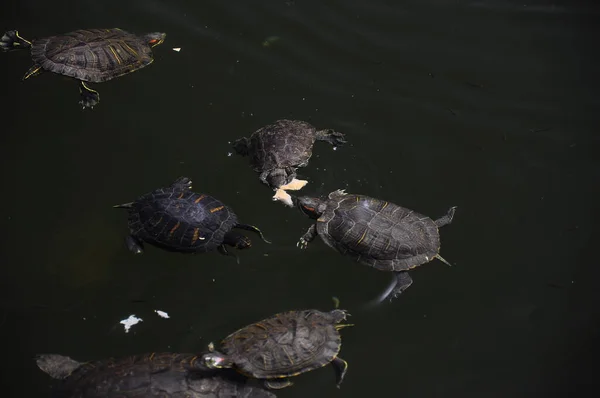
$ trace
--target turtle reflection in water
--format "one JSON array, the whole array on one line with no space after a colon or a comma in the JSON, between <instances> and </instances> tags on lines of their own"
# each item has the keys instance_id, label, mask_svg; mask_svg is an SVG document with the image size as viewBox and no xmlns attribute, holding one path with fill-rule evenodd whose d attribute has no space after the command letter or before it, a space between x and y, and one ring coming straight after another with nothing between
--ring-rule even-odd
<instances>
[{"instance_id":1,"label":"turtle reflection in water","mask_svg":"<svg viewBox=\"0 0 600 398\"><path fill-rule=\"evenodd\" d=\"M172 398L276 398L274 394L257 386L252 386L247 380L239 375L209 370L194 354L160 353L152 353L117 359L110 359L81 363L65 356L55 354L39 355L36 361L39 368L53 378L63 380L54 392L54 397L71 398L79 398L122 397L139 398L153 396Z\"/></svg>"},{"instance_id":2,"label":"turtle reflection in water","mask_svg":"<svg viewBox=\"0 0 600 398\"><path fill-rule=\"evenodd\" d=\"M153 62L152 47L160 44L165 40L166 34L158 32L138 36L116 28L110 29L86 29L29 41L20 36L17 30L7 31L0 40L0 48L4 51L23 49L30 49L33 65L24 76L23 81L44 71L47 71L78 79L81 98L80 104L84 108L93 108L100 100L98 92L89 87L86 82L98 83L107 81L135 71L145 67Z\"/></svg>"},{"instance_id":3,"label":"turtle reflection in water","mask_svg":"<svg viewBox=\"0 0 600 398\"><path fill-rule=\"evenodd\" d=\"M391 290L382 296L381 300L396 297L412 284L412 280L407 271L437 258L448 265L451 265L439 255L440 247L439 228L452 222L456 207L451 207L446 215L434 221L426 216L386 201L362 195L348 194L340 189L329 194L327 199L303 196L293 199L300 211L316 221L300 239L297 246L304 249L318 234L327 245L365 265L384 271L395 272L396 279Z\"/></svg>"},{"instance_id":4,"label":"turtle reflection in water","mask_svg":"<svg viewBox=\"0 0 600 398\"><path fill-rule=\"evenodd\" d=\"M141 196L133 202L113 206L117 208L124 208L129 211L128 224L131 233L126 240L128 249L136 254L143 253L143 241L168 251L187 253L199 253L217 250L222 254L229 255L225 245L240 249L247 249L251 247L251 239L233 229L237 228L257 233L263 241L270 243L256 226L238 223L237 215L227 206L215 198L205 194L196 193L192 191L192 182L189 178L181 177L169 186L160 188Z\"/></svg>"},{"instance_id":5,"label":"turtle reflection in water","mask_svg":"<svg viewBox=\"0 0 600 398\"><path fill-rule=\"evenodd\" d=\"M347 311L336 309L327 313L316 310L290 311L278 314L238 330L223 340L219 351L215 350L213 344L208 345L210 353L203 354L203 360L209 368L232 368L247 376L264 380L266 387L273 389L280 389L293 385L288 377L296 376L331 363L336 370L338 389L342 382L348 366L344 360L338 357L341 346L341 337L338 329L353 325L339 323L346 319Z\"/></svg>"},{"instance_id":6,"label":"turtle reflection in water","mask_svg":"<svg viewBox=\"0 0 600 398\"><path fill-rule=\"evenodd\" d=\"M306 185L308 181L296 179L296 169L307 166L312 153L312 149L315 141L325 141L334 146L339 146L346 143L345 134L328 129L324 130L318 130L310 124L303 121L282 119L261 128L253 133L249 138L243 137L233 142L233 147L238 154L244 156L249 156L253 169L260 174L260 180L276 192L272 199L281 201L289 206L293 206L290 195L285 190L298 190Z\"/></svg>"}]
</instances>

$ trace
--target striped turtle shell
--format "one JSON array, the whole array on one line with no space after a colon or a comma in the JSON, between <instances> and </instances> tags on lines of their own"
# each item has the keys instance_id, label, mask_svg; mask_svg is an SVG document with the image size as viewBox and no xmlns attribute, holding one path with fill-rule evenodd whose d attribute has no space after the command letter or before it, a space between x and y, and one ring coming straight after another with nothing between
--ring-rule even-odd
<instances>
[{"instance_id":1,"label":"striped turtle shell","mask_svg":"<svg viewBox=\"0 0 600 398\"><path fill-rule=\"evenodd\" d=\"M317 131L315 127L308 123L301 121L283 119L263 127L253 133L250 137L250 148L251 164L254 170L258 172L266 171L278 168L295 167L305 167L312 155L312 149L317 137Z\"/></svg>"},{"instance_id":2,"label":"striped turtle shell","mask_svg":"<svg viewBox=\"0 0 600 398\"><path fill-rule=\"evenodd\" d=\"M129 210L128 224L132 235L148 243L170 251L197 253L212 251L222 244L226 233L230 231L238 222L236 214L227 206L220 201L211 196L191 191L191 181L186 178L182 178L172 185L167 187L157 189L138 198Z\"/></svg>"},{"instance_id":3,"label":"striped turtle shell","mask_svg":"<svg viewBox=\"0 0 600 398\"><path fill-rule=\"evenodd\" d=\"M246 398L274 398L275 395L260 388L247 385L245 380L222 372L218 374L205 368L196 355L165 352L137 355L116 359L108 359L83 363L79 363L67 357L54 354L38 356L37 363L40 368L54 378L65 379L59 387L60 396L76 398L115 397L141 397L158 396L168 398L229 398L233 397Z\"/></svg>"},{"instance_id":4,"label":"striped turtle shell","mask_svg":"<svg viewBox=\"0 0 600 398\"><path fill-rule=\"evenodd\" d=\"M238 371L248 376L264 379L283 378L301 374L326 365L336 358L341 348L341 337L336 325L346 318L346 312L342 310L334 310L330 312L323 312L316 310L304 310L280 313L234 332L223 340L221 349L232 361Z\"/></svg>"},{"instance_id":5,"label":"striped turtle shell","mask_svg":"<svg viewBox=\"0 0 600 398\"><path fill-rule=\"evenodd\" d=\"M117 28L111 29L94 29L78 30L60 35L35 40L32 44L31 53L33 61L45 70L89 82L103 82L140 69L152 63L153 59L151 47L143 38Z\"/></svg>"},{"instance_id":6,"label":"striped turtle shell","mask_svg":"<svg viewBox=\"0 0 600 398\"><path fill-rule=\"evenodd\" d=\"M325 210L316 223L317 231L325 243L343 254L351 256L361 263L385 271L396 271L409 270L432 260L440 251L440 239L438 227L434 221L426 216L386 201L362 195L349 194L339 190L329 194Z\"/></svg>"}]
</instances>

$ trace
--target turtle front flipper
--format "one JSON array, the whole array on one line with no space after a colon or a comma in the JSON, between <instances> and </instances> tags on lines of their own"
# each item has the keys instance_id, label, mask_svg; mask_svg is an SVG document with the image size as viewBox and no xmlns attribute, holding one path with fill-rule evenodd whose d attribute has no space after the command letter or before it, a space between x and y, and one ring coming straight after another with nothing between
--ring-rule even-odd
<instances>
[{"instance_id":1,"label":"turtle front flipper","mask_svg":"<svg viewBox=\"0 0 600 398\"><path fill-rule=\"evenodd\" d=\"M243 137L233 142L232 146L238 155L245 156L249 156L250 142L246 137Z\"/></svg>"},{"instance_id":2,"label":"turtle front flipper","mask_svg":"<svg viewBox=\"0 0 600 398\"><path fill-rule=\"evenodd\" d=\"M19 35L17 30L6 31L0 40L0 48L4 51L9 51L22 49L26 49L31 47L31 42L23 38Z\"/></svg>"},{"instance_id":3,"label":"turtle front flipper","mask_svg":"<svg viewBox=\"0 0 600 398\"><path fill-rule=\"evenodd\" d=\"M144 250L143 249L143 243L132 235L129 235L126 239L126 245L129 251L133 252L135 254L142 254Z\"/></svg>"},{"instance_id":4,"label":"turtle front flipper","mask_svg":"<svg viewBox=\"0 0 600 398\"><path fill-rule=\"evenodd\" d=\"M58 379L64 379L68 377L78 368L82 365L80 362L74 360L69 357L56 354L44 354L36 356L36 362L39 368L53 378Z\"/></svg>"},{"instance_id":5,"label":"turtle front flipper","mask_svg":"<svg viewBox=\"0 0 600 398\"><path fill-rule=\"evenodd\" d=\"M192 181L190 178L186 177L180 177L172 183L172 187L185 190L186 189L192 189Z\"/></svg>"},{"instance_id":6,"label":"turtle front flipper","mask_svg":"<svg viewBox=\"0 0 600 398\"><path fill-rule=\"evenodd\" d=\"M301 249L306 249L308 245L308 243L314 240L317 235L317 231L316 224L312 224L309 228L305 234L301 237L297 244L297 246Z\"/></svg>"},{"instance_id":7,"label":"turtle front flipper","mask_svg":"<svg viewBox=\"0 0 600 398\"><path fill-rule=\"evenodd\" d=\"M318 140L327 142L334 146L340 146L347 143L345 138L345 134L329 129L317 131L316 139Z\"/></svg>"},{"instance_id":8,"label":"turtle front flipper","mask_svg":"<svg viewBox=\"0 0 600 398\"><path fill-rule=\"evenodd\" d=\"M88 108L92 108L100 102L100 97L98 92L94 90L89 87L82 81L79 82L79 88L81 99L78 103L84 108L82 109Z\"/></svg>"},{"instance_id":9,"label":"turtle front flipper","mask_svg":"<svg viewBox=\"0 0 600 398\"><path fill-rule=\"evenodd\" d=\"M294 384L289 379L285 378L280 378L278 379L270 379L265 381L264 383L267 388L272 389L281 389L292 386Z\"/></svg>"},{"instance_id":10,"label":"turtle front flipper","mask_svg":"<svg viewBox=\"0 0 600 398\"><path fill-rule=\"evenodd\" d=\"M336 372L337 386L337 388L340 388L340 386L344 378L347 371L348 365L346 361L338 357L335 357L331 363L334 368Z\"/></svg>"}]
</instances>

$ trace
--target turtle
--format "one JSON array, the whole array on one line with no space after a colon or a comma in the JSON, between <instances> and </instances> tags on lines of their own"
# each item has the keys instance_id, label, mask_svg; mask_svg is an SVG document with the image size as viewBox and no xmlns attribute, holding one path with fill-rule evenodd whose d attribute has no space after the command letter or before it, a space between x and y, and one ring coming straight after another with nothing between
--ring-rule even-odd
<instances>
[{"instance_id":1,"label":"turtle","mask_svg":"<svg viewBox=\"0 0 600 398\"><path fill-rule=\"evenodd\" d=\"M116 205L112 207L127 209L129 213L128 222L130 234L126 239L127 248L133 253L142 254L145 242L168 251L184 253L201 253L216 250L225 255L234 255L229 253L225 245L240 249L246 249L251 247L251 242L249 238L233 229L241 229L257 233L265 243L270 243L256 226L239 223L236 215L233 210L214 197L206 194L192 192L192 180L186 177L180 177L169 186L157 189L141 196L133 202Z\"/></svg>"},{"instance_id":2,"label":"turtle","mask_svg":"<svg viewBox=\"0 0 600 398\"><path fill-rule=\"evenodd\" d=\"M166 34L159 32L148 33L140 36L130 33L118 28L109 29L82 29L62 34L29 41L20 36L17 30L6 31L0 40L0 48L4 51L24 49L30 49L33 64L21 80L25 80L37 75L44 71L52 72L74 78L78 80L81 99L78 103L84 108L93 108L100 100L99 93L90 87L87 82L98 83L107 81L146 67L153 62L152 48L160 44L165 40Z\"/></svg>"},{"instance_id":3,"label":"turtle","mask_svg":"<svg viewBox=\"0 0 600 398\"><path fill-rule=\"evenodd\" d=\"M249 156L253 169L260 174L259 180L267 185L276 192L272 200L279 200L289 206L293 206L290 196L284 191L289 190L298 190L306 185L308 181L296 179L296 169L307 166L312 153L312 149L316 140L325 141L336 147L346 143L345 134L330 129L318 130L313 126L305 121L282 119L263 127L252 133L249 138L243 137L233 142L232 146L237 153L242 156Z\"/></svg>"},{"instance_id":4,"label":"turtle","mask_svg":"<svg viewBox=\"0 0 600 398\"><path fill-rule=\"evenodd\" d=\"M346 310L335 309L329 312L323 312L314 309L283 312L245 327L231 334L222 341L220 350L216 350L212 341L208 347L209 351L201 357L208 368L215 369L232 368L245 376L263 380L266 387L270 389L280 389L293 385L289 378L324 366L330 363L334 366L337 376L337 387L339 388L347 371L348 363L338 356L341 346L340 329L354 325L341 323L349 315Z\"/></svg>"},{"instance_id":5,"label":"turtle","mask_svg":"<svg viewBox=\"0 0 600 398\"><path fill-rule=\"evenodd\" d=\"M197 355L165 352L137 355L116 359L112 358L83 363L66 356L55 354L36 355L36 362L39 368L53 378L63 380L55 390L53 396L67 398L122 397L139 398L153 396L173 398L276 398L275 394L251 383L246 379L238 375L215 371L207 368Z\"/></svg>"},{"instance_id":6,"label":"turtle","mask_svg":"<svg viewBox=\"0 0 600 398\"><path fill-rule=\"evenodd\" d=\"M346 193L345 190L336 190L328 195L327 199L305 196L292 198L298 209L303 213L316 221L300 239L297 246L304 250L318 234L327 245L365 265L370 266L382 271L392 271L395 275L395 281L389 291L381 297L380 301L388 298L393 299L412 285L412 279L407 271L430 261L435 258L449 265L451 264L439 255L440 243L439 228L452 222L457 206L451 207L445 215L435 221L428 217L390 202L363 195Z\"/></svg>"}]
</instances>

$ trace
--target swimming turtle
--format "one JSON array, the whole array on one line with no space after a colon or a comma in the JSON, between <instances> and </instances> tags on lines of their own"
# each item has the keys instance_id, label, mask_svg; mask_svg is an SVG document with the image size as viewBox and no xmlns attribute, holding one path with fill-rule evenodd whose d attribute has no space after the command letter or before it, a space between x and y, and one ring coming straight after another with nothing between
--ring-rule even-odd
<instances>
[{"instance_id":1,"label":"swimming turtle","mask_svg":"<svg viewBox=\"0 0 600 398\"><path fill-rule=\"evenodd\" d=\"M99 83L113 79L145 67L153 62L152 48L165 40L166 34L157 32L138 36L117 28L110 29L87 29L77 30L63 34L29 41L20 36L17 30L7 31L0 40L0 48L4 51L23 49L30 49L33 65L24 76L23 81L44 71L48 71L78 79L81 98L80 104L84 108L93 108L100 100L98 92L89 87L85 82Z\"/></svg>"},{"instance_id":2,"label":"swimming turtle","mask_svg":"<svg viewBox=\"0 0 600 398\"><path fill-rule=\"evenodd\" d=\"M53 378L63 380L55 391L55 396L74 398L116 397L143 397L156 396L174 398L234 398L275 398L274 394L257 386L253 386L242 377L210 370L194 355L163 352L138 355L117 359L110 359L81 363L66 356L51 354L38 355L36 361L39 368Z\"/></svg>"},{"instance_id":3,"label":"swimming turtle","mask_svg":"<svg viewBox=\"0 0 600 398\"><path fill-rule=\"evenodd\" d=\"M254 170L260 174L260 180L276 192L272 200L279 200L288 205L293 206L290 196L284 190L300 190L308 181L296 179L296 169L307 166L309 160L312 155L312 149L316 140L325 141L334 146L339 146L346 143L345 134L328 129L324 130L318 130L310 124L303 121L282 119L256 130L249 138L244 137L234 141L233 147L237 153L243 156L250 156L250 161Z\"/></svg>"},{"instance_id":4,"label":"swimming turtle","mask_svg":"<svg viewBox=\"0 0 600 398\"><path fill-rule=\"evenodd\" d=\"M365 265L384 271L395 272L396 280L391 290L380 299L396 297L412 284L412 280L407 271L437 258L448 265L451 265L439 255L440 244L439 228L452 222L457 207L451 207L444 216L434 221L428 217L390 202L363 195L348 194L343 190L338 190L329 194L327 199L304 196L293 198L296 205L303 213L316 221L300 239L297 245L303 250L318 234L327 245Z\"/></svg>"},{"instance_id":5,"label":"swimming turtle","mask_svg":"<svg viewBox=\"0 0 600 398\"><path fill-rule=\"evenodd\" d=\"M141 196L133 202L117 205L113 207L128 209L129 213L128 222L130 233L126 240L128 249L135 253L143 253L143 241L169 251L188 253L198 253L211 251L217 249L221 254L229 255L225 245L240 249L246 249L251 247L251 242L249 238L242 234L233 230L234 228L252 231L258 234L264 242L270 243L256 226L238 223L238 218L232 209L213 197L205 194L196 193L192 191L192 181L186 177L181 177L169 186L157 189Z\"/></svg>"},{"instance_id":6,"label":"swimming turtle","mask_svg":"<svg viewBox=\"0 0 600 398\"><path fill-rule=\"evenodd\" d=\"M341 337L338 329L353 325L340 323L349 315L346 311L337 309L327 312L312 309L307 310L283 312L243 328L231 334L222 341L220 351L215 350L213 343L209 344L209 352L202 357L207 367L215 369L232 368L246 376L264 380L265 385L271 389L281 389L293 384L288 378L319 368L331 363L336 370L338 389L342 382L348 366L346 362L338 356L341 346Z\"/></svg>"}]
</instances>

